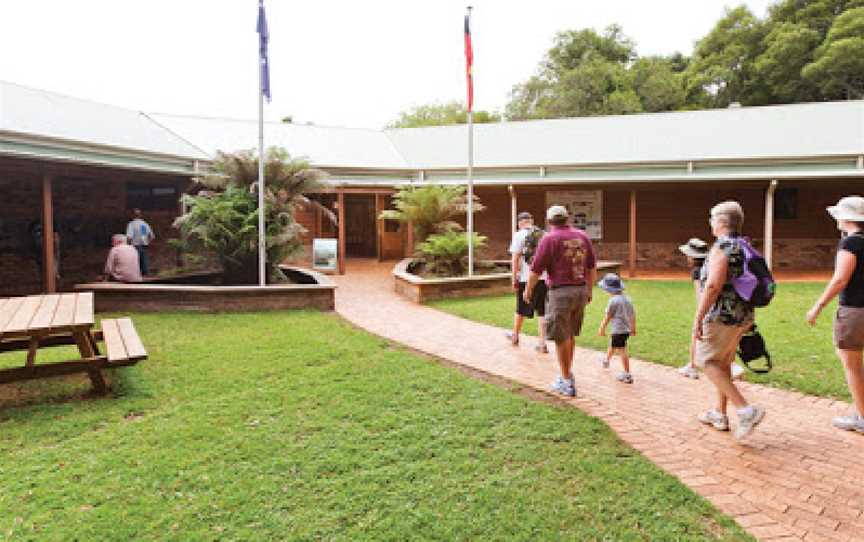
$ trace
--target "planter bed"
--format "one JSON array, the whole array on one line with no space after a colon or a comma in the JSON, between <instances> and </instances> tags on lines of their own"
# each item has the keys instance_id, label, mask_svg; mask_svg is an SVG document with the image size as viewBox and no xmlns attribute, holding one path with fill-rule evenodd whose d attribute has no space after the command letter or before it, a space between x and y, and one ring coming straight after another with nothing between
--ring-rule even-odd
<instances>
[{"instance_id":1,"label":"planter bed","mask_svg":"<svg viewBox=\"0 0 864 542\"><path fill-rule=\"evenodd\" d=\"M439 277L427 278L416 275L407 271L413 262L411 258L400 261L394 268L393 273L396 293L417 303L425 303L432 300L462 297L476 297L509 293L513 292L511 281L511 276L509 272L484 275L476 275L472 277ZM621 262L601 261L598 265L598 275L608 272L620 272Z\"/></svg>"},{"instance_id":2,"label":"planter bed","mask_svg":"<svg viewBox=\"0 0 864 542\"><path fill-rule=\"evenodd\" d=\"M227 286L188 284L144 283L130 284L106 282L79 284L75 286L75 291L89 291L95 293L95 308L97 312L133 312L183 311L218 312L305 309L332 311L335 306L335 284L327 277L311 270L282 266L283 271L293 280L292 284L269 285L263 288L252 285Z\"/></svg>"}]
</instances>

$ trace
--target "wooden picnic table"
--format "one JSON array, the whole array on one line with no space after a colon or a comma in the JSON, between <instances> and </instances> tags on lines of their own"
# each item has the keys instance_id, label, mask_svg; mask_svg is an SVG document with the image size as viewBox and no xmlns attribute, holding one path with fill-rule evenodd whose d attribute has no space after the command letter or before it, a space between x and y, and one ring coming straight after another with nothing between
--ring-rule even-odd
<instances>
[{"instance_id":1,"label":"wooden picnic table","mask_svg":"<svg viewBox=\"0 0 864 542\"><path fill-rule=\"evenodd\" d=\"M0 298L0 351L26 351L24 366L0 369L0 384L9 382L84 372L88 373L96 393L105 393L106 387L101 369L130 365L147 358L146 351L129 318L102 320L102 330L95 330L93 292L84 292L8 298ZM36 359L40 348L62 345L76 345L81 358L67 361L37 364ZM98 345L100 341L105 343L106 354L101 356Z\"/></svg>"}]
</instances>

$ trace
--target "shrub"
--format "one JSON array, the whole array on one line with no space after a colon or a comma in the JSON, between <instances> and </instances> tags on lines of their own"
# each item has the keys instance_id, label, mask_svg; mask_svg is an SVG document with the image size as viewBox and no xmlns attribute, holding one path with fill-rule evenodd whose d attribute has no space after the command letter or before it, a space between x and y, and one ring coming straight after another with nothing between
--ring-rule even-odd
<instances>
[{"instance_id":1,"label":"shrub","mask_svg":"<svg viewBox=\"0 0 864 542\"><path fill-rule=\"evenodd\" d=\"M430 235L424 242L418 246L426 262L428 270L433 273L449 276L459 276L465 274L467 269L468 243L467 234L454 228L443 233ZM472 242L475 254L486 246L487 238L475 232L472 237Z\"/></svg>"},{"instance_id":2,"label":"shrub","mask_svg":"<svg viewBox=\"0 0 864 542\"><path fill-rule=\"evenodd\" d=\"M461 229L460 225L452 219L467 213L467 204L466 187L462 186L428 185L420 187L411 186L400 189L393 197L395 209L383 211L380 216L383 219L393 219L413 226L415 238L419 243L425 241L429 235L436 233L444 233ZM474 211L479 212L485 209L475 194L474 199Z\"/></svg>"}]
</instances>

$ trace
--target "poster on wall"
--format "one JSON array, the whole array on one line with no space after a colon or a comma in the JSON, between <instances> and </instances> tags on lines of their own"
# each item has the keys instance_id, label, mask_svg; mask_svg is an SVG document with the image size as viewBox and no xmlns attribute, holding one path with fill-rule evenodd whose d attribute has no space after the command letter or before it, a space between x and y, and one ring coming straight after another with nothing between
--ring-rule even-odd
<instances>
[{"instance_id":1,"label":"poster on wall","mask_svg":"<svg viewBox=\"0 0 864 542\"><path fill-rule=\"evenodd\" d=\"M552 205L562 205L567 208L574 225L584 230L591 240L602 240L602 190L584 190L582 191L550 191L546 193L546 200L547 208Z\"/></svg>"},{"instance_id":2,"label":"poster on wall","mask_svg":"<svg viewBox=\"0 0 864 542\"><path fill-rule=\"evenodd\" d=\"M337 239L325 238L315 238L312 245L313 269L321 271L337 271L338 242Z\"/></svg>"}]
</instances>

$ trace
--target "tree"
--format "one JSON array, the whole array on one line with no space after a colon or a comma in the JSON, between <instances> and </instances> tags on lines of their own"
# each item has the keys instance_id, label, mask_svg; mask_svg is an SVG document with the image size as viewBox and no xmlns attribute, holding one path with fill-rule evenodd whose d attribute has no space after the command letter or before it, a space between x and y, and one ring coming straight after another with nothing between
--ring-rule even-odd
<instances>
[{"instance_id":1,"label":"tree","mask_svg":"<svg viewBox=\"0 0 864 542\"><path fill-rule=\"evenodd\" d=\"M678 110L684 106L686 101L686 95L683 84L683 77L680 72L687 68L683 59L680 55L675 59L660 57L647 57L636 60L630 69L634 88L639 99L643 110L653 112Z\"/></svg>"},{"instance_id":2,"label":"tree","mask_svg":"<svg viewBox=\"0 0 864 542\"><path fill-rule=\"evenodd\" d=\"M658 57L637 60L635 44L623 34L621 27L613 24L601 34L589 29L563 32L556 35L553 44L541 63L537 74L512 89L510 101L506 108L506 118L513 120L581 116L625 114L647 111L665 111L683 107L685 95L681 73L687 66L689 60L679 53L668 58Z\"/></svg>"},{"instance_id":3,"label":"tree","mask_svg":"<svg viewBox=\"0 0 864 542\"><path fill-rule=\"evenodd\" d=\"M686 73L688 100L710 108L727 106L734 101L753 106L763 100L758 87L751 78L753 71L752 64L758 54L764 28L760 20L754 16L745 5L727 11L725 16L717 23L710 33L698 42L691 62Z\"/></svg>"},{"instance_id":4,"label":"tree","mask_svg":"<svg viewBox=\"0 0 864 542\"><path fill-rule=\"evenodd\" d=\"M406 111L401 112L398 119L388 125L387 128L405 128L461 124L467 123L467 112L464 105L456 100L442 104L432 104L416 106ZM501 121L501 117L498 113L479 110L473 112L473 123L488 123Z\"/></svg>"},{"instance_id":5,"label":"tree","mask_svg":"<svg viewBox=\"0 0 864 542\"><path fill-rule=\"evenodd\" d=\"M181 238L177 243L181 249L203 256L215 256L223 267L223 280L228 284L247 284L257 282L258 232L258 158L253 151L243 151L232 154L219 153L214 163L214 173L202 181L211 190L195 197L183 196L189 211L175 220L174 226L180 230ZM284 149L270 148L265 156L265 209L266 229L265 236L269 277L271 281L286 281L277 265L302 248L302 235L306 230L294 220L294 216L298 208L318 205L304 195L318 190L325 175L322 171L311 168L307 162L291 158ZM320 206L325 215L335 221L332 212Z\"/></svg>"},{"instance_id":6,"label":"tree","mask_svg":"<svg viewBox=\"0 0 864 542\"><path fill-rule=\"evenodd\" d=\"M824 42L815 53L814 61L806 66L802 73L805 79L817 85L826 99L864 99L864 6L843 12L835 19Z\"/></svg>"},{"instance_id":7,"label":"tree","mask_svg":"<svg viewBox=\"0 0 864 542\"><path fill-rule=\"evenodd\" d=\"M789 103L819 99L818 88L813 82L802 77L801 73L804 66L811 62L815 50L821 39L818 32L800 23L782 22L773 26L763 40L764 50L755 60L753 68L765 85L773 103Z\"/></svg>"}]
</instances>

